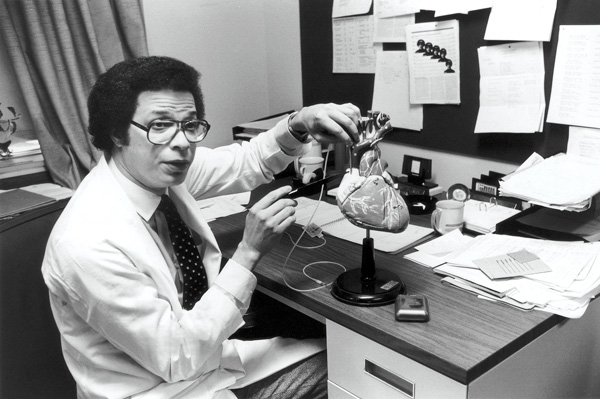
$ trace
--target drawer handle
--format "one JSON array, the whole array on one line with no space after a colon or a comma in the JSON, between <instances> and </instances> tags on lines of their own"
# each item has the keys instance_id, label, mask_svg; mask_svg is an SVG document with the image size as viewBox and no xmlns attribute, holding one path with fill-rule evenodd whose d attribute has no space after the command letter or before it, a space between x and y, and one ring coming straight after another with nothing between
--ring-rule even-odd
<instances>
[{"instance_id":1,"label":"drawer handle","mask_svg":"<svg viewBox=\"0 0 600 399\"><path fill-rule=\"evenodd\" d=\"M366 359L365 360L365 372L387 384L397 390L398 390L411 398L414 398L414 389L415 387L413 383L382 367Z\"/></svg>"}]
</instances>

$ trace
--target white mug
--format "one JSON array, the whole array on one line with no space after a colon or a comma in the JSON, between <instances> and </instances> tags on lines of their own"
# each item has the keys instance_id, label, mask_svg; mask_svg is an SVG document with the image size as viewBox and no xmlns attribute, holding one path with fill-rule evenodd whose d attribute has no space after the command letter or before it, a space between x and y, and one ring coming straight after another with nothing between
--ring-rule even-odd
<instances>
[{"instance_id":1,"label":"white mug","mask_svg":"<svg viewBox=\"0 0 600 399\"><path fill-rule=\"evenodd\" d=\"M306 157L322 157L322 147L320 143L316 140L313 140L312 143L311 147L309 151L305 156ZM298 157L294 161L294 169L296 173L297 177L302 177L302 173L300 171L300 162Z\"/></svg>"},{"instance_id":2,"label":"white mug","mask_svg":"<svg viewBox=\"0 0 600 399\"><path fill-rule=\"evenodd\" d=\"M445 234L458 228L462 228L464 221L464 202L453 200L441 200L436 203L436 207L431 216L431 227L441 234Z\"/></svg>"},{"instance_id":3,"label":"white mug","mask_svg":"<svg viewBox=\"0 0 600 399\"><path fill-rule=\"evenodd\" d=\"M320 157L308 156L304 156L299 159L299 173L302 178L302 183L305 184L309 183L312 178L316 177L314 172L318 169L322 169L323 167L324 158L319 156Z\"/></svg>"}]
</instances>

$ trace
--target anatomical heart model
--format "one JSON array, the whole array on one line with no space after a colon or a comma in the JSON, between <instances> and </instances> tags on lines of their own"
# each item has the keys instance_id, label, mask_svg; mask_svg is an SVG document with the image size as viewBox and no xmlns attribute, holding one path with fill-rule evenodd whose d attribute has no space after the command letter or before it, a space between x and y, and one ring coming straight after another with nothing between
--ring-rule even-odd
<instances>
[{"instance_id":1,"label":"anatomical heart model","mask_svg":"<svg viewBox=\"0 0 600 399\"><path fill-rule=\"evenodd\" d=\"M405 230L409 222L409 213L405 201L394 187L392 177L386 170L387 164L380 156L380 150L376 144L382 139L385 134L392 130L388 115L375 111L369 111L368 116L362 119L360 125L360 141L351 148L350 168L341 182L337 192L337 200L338 206L346 218L352 223L362 228L396 233Z\"/></svg>"}]
</instances>

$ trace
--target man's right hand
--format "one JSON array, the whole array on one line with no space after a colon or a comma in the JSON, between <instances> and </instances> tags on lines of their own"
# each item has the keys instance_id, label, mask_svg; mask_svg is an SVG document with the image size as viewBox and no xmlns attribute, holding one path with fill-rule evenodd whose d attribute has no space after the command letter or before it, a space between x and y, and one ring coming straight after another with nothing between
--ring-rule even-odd
<instances>
[{"instance_id":1,"label":"man's right hand","mask_svg":"<svg viewBox=\"0 0 600 399\"><path fill-rule=\"evenodd\" d=\"M244 230L243 238L231 259L250 270L254 268L262 257L272 249L279 241L281 236L289 226L295 222L295 206L298 204L292 199L282 198L292 190L291 186L285 186L272 191L266 195L251 208L246 218L246 222Z\"/></svg>"}]
</instances>

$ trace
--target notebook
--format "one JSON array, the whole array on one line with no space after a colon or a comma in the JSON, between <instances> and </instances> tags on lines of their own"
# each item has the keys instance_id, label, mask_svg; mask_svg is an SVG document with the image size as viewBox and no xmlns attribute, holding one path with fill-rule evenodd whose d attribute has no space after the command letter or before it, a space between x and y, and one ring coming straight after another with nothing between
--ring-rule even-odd
<instances>
[{"instance_id":1,"label":"notebook","mask_svg":"<svg viewBox=\"0 0 600 399\"><path fill-rule=\"evenodd\" d=\"M470 199L465 202L464 214L465 228L483 234L491 233L495 232L496 224L520 212L519 210L514 209L491 203Z\"/></svg>"},{"instance_id":2,"label":"notebook","mask_svg":"<svg viewBox=\"0 0 600 399\"><path fill-rule=\"evenodd\" d=\"M20 213L55 201L55 199L43 195L20 189L15 189L13 190L7 191L0 193L0 218L2 218L15 215Z\"/></svg>"},{"instance_id":3,"label":"notebook","mask_svg":"<svg viewBox=\"0 0 600 399\"><path fill-rule=\"evenodd\" d=\"M303 197L295 199L298 203L296 209L296 223L304 227L310 222L318 225L324 233L358 244L362 244L363 240L366 236L366 229L361 228L356 226L347 220L336 205L331 204ZM398 253L419 243L429 238L435 232L430 228L422 227L414 225L409 225L402 233L393 233L371 230L369 235L374 241L374 245L375 249L385 252L392 253Z\"/></svg>"}]
</instances>

